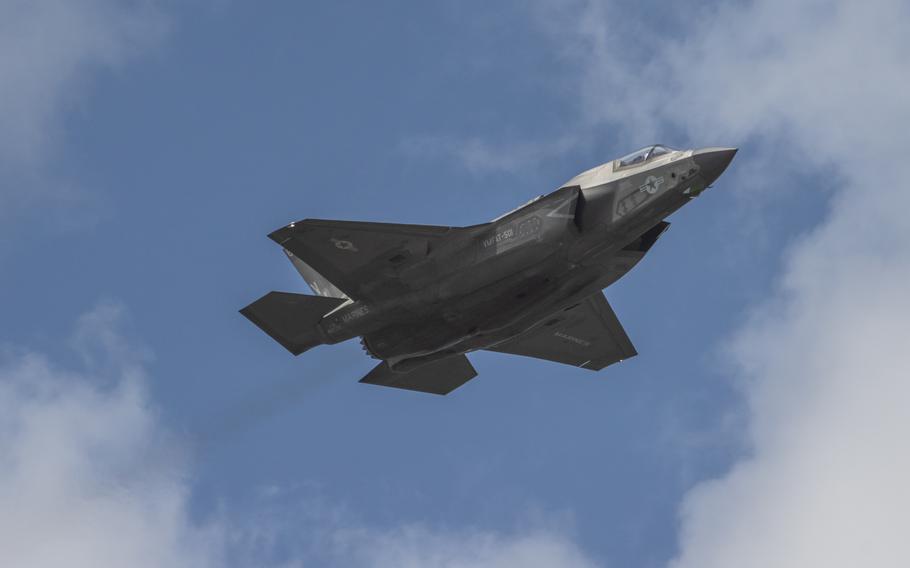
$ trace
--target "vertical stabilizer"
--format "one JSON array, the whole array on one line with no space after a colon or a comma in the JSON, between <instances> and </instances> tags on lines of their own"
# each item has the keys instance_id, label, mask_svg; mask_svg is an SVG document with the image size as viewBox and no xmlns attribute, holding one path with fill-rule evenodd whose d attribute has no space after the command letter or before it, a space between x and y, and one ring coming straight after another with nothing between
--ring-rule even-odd
<instances>
[{"instance_id":1,"label":"vertical stabilizer","mask_svg":"<svg viewBox=\"0 0 910 568\"><path fill-rule=\"evenodd\" d=\"M315 294L325 297L348 299L348 296L315 270L286 249L284 251L294 266Z\"/></svg>"}]
</instances>

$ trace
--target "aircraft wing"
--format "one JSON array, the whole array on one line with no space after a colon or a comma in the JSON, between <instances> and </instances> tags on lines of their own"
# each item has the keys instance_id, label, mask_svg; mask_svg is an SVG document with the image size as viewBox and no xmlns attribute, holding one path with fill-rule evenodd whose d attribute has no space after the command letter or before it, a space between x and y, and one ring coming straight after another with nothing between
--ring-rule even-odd
<instances>
[{"instance_id":1,"label":"aircraft wing","mask_svg":"<svg viewBox=\"0 0 910 568\"><path fill-rule=\"evenodd\" d=\"M401 270L425 257L433 244L452 231L452 227L322 220L308 219L288 225L271 233L269 237L312 268L349 297L359 300L369 300L409 291L397 277Z\"/></svg>"},{"instance_id":2,"label":"aircraft wing","mask_svg":"<svg viewBox=\"0 0 910 568\"><path fill-rule=\"evenodd\" d=\"M512 339L488 349L492 351L537 358L594 370L599 370L611 364L637 355L636 351L606 299L602 293L596 293L573 308L559 312L535 327Z\"/></svg>"}]
</instances>

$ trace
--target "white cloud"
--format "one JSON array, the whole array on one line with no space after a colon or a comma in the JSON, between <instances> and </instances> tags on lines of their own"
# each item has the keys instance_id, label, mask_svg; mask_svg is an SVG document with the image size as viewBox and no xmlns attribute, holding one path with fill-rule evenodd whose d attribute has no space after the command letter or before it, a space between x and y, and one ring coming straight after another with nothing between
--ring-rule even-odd
<instances>
[{"instance_id":1,"label":"white cloud","mask_svg":"<svg viewBox=\"0 0 910 568\"><path fill-rule=\"evenodd\" d=\"M785 157L781 166L815 173L815 184L833 189L826 218L789 252L778 286L733 339L731 353L738 366L750 410L749 445L752 453L721 478L696 486L683 505L679 556L671 564L677 568L725 566L906 566L910 559L905 516L910 504L910 459L905 446L910 433L910 367L906 355L910 326L910 222L910 189L903 166L910 112L910 5L903 1L879 0L872 2L763 0L697 9L677 22L685 37L677 41L651 31L643 34L647 57L622 58L632 40L605 17L610 7L592 2L574 3L582 17L566 22L558 37L577 39L566 48L586 93L609 93L609 100L584 97L578 107L594 123L620 125L627 133L682 128L693 140L742 145L738 163ZM790 191L807 191L767 168L763 182Z\"/></svg>"}]
</instances>

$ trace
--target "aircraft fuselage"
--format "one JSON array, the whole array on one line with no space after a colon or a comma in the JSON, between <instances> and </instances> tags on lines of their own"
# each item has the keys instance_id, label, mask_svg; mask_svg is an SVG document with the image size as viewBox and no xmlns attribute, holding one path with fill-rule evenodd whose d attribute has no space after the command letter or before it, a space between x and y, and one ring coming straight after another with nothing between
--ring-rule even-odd
<instances>
[{"instance_id":1,"label":"aircraft fuselage","mask_svg":"<svg viewBox=\"0 0 910 568\"><path fill-rule=\"evenodd\" d=\"M549 316L614 283L634 266L641 256L622 250L703 191L720 172L705 172L696 159L699 151L674 152L645 167L630 166L623 176L604 176L615 171L613 161L575 177L561 188L487 224L466 228L400 276L418 292L375 303L356 300L324 318L319 325L327 343L338 343L361 335L366 352L387 362L393 370L408 370L434 360L493 346L515 336ZM726 149L707 149L707 152L732 152Z\"/></svg>"}]
</instances>

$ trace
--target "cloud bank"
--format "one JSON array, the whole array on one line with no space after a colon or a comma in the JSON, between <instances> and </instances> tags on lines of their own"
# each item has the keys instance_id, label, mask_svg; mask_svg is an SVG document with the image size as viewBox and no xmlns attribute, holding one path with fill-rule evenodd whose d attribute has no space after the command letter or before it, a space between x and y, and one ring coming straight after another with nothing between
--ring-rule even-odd
<instances>
[{"instance_id":1,"label":"cloud bank","mask_svg":"<svg viewBox=\"0 0 910 568\"><path fill-rule=\"evenodd\" d=\"M197 523L188 512L189 484L185 475L187 470L176 443L162 426L144 390L144 372L136 360L111 347L111 338L120 337L117 327L123 311L115 305L101 305L81 319L76 329L80 354L95 362L99 354L105 357L104 371L96 373L63 369L40 353L8 348L0 363L0 529L0 565L37 567L66 565L75 567L170 566L222 566L223 528L215 523Z\"/></svg>"},{"instance_id":2,"label":"cloud bank","mask_svg":"<svg viewBox=\"0 0 910 568\"><path fill-rule=\"evenodd\" d=\"M635 24L634 16L617 14L618 6L596 2L543 3L543 13L574 14L545 22L545 29L576 40L566 47L566 58L576 66L583 96L577 101L580 115L592 124L611 125L629 133L683 131L693 140L743 146L737 161L750 173L765 172L756 184L766 191L813 191L790 184L778 171L812 171L817 188L831 190L828 215L787 252L785 266L773 293L737 333L729 348L750 407L749 457L735 464L728 474L693 488L682 506L679 555L670 564L676 568L747 566L905 566L910 559L905 513L910 507L910 455L905 444L910 434L910 364L906 358L910 326L910 224L907 220L910 192L905 173L906 124L910 124L910 4L889 0L856 3L844 0L760 1L708 6L678 18L684 37L675 40ZM641 43L647 46L646 57L626 59L620 56ZM628 37L610 21L630 21L637 37Z\"/></svg>"}]
</instances>

